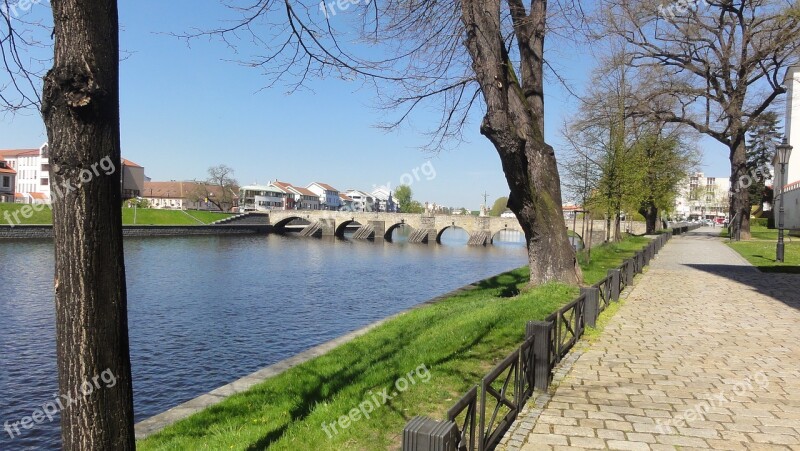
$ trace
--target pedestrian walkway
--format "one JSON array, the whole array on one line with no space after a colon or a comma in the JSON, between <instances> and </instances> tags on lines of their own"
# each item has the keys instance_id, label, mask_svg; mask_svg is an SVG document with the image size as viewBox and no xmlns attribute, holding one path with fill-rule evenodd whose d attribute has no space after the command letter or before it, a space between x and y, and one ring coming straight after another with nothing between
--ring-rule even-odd
<instances>
[{"instance_id":1,"label":"pedestrian walkway","mask_svg":"<svg viewBox=\"0 0 800 451\"><path fill-rule=\"evenodd\" d=\"M506 450L571 450L594 449L633 450L719 449L724 450L800 450L800 275L760 273L716 237L718 230L706 228L672 239L653 262L596 342L581 354L544 409L523 412L513 427L527 424L531 430L524 442L509 441Z\"/></svg>"}]
</instances>

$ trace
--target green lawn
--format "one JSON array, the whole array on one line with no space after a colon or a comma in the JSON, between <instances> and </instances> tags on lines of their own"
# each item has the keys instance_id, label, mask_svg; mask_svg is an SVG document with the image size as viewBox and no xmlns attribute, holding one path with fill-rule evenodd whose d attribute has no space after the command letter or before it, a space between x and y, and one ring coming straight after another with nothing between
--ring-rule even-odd
<instances>
[{"instance_id":1,"label":"green lawn","mask_svg":"<svg viewBox=\"0 0 800 451\"><path fill-rule=\"evenodd\" d=\"M478 283L476 289L460 293L439 303L409 312L324 355L297 366L245 392L231 397L138 443L137 448L143 450L208 449L274 449L299 450L383 449L399 446L404 425L414 415L424 415L442 418L449 407L522 341L526 322L543 318L577 296L578 288L557 284L549 284L525 291L528 275L527 268L521 268ZM605 276L607 269L617 266L647 242L646 238L633 238L623 243L595 248L591 264L584 267L584 274L591 283ZM361 405L370 410L365 403L374 408L368 419L363 417L344 428L337 424L335 433L330 425ZM402 378L408 383L408 373L413 371L416 382L384 404L379 394L385 389L389 395L396 391L395 383Z\"/></svg>"},{"instance_id":2,"label":"green lawn","mask_svg":"<svg viewBox=\"0 0 800 451\"><path fill-rule=\"evenodd\" d=\"M122 208L123 224L128 225L134 224L139 225L197 225L206 224L232 216L231 214L214 212L198 211L167 210L153 209L140 209ZM136 216L134 221L134 211Z\"/></svg>"},{"instance_id":3,"label":"green lawn","mask_svg":"<svg viewBox=\"0 0 800 451\"><path fill-rule=\"evenodd\" d=\"M729 246L735 250L749 262L763 272L794 273L800 273L800 240L785 233L784 263L775 262L778 230L757 226L751 226L752 239L748 241L731 242L725 241ZM728 229L723 229L721 235L724 239L729 237Z\"/></svg>"},{"instance_id":4,"label":"green lawn","mask_svg":"<svg viewBox=\"0 0 800 451\"><path fill-rule=\"evenodd\" d=\"M206 224L232 216L231 214L214 212L148 209L136 209L136 225L195 225ZM0 203L0 224L9 225L9 220L15 225L52 224L52 211L49 206L36 206L42 211L35 211L32 207L21 204ZM128 225L134 224L134 209L128 208L122 208L123 224Z\"/></svg>"},{"instance_id":5,"label":"green lawn","mask_svg":"<svg viewBox=\"0 0 800 451\"><path fill-rule=\"evenodd\" d=\"M28 224L47 225L52 224L52 211L49 206L41 205L29 205L6 203L0 203L0 225L9 225ZM12 216L16 213L16 217Z\"/></svg>"}]
</instances>

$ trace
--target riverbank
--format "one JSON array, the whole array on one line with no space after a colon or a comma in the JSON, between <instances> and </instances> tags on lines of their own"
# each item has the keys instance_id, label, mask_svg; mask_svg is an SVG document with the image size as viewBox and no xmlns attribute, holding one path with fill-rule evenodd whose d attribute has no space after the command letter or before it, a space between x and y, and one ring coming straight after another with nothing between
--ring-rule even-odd
<instances>
[{"instance_id":1,"label":"riverbank","mask_svg":"<svg viewBox=\"0 0 800 451\"><path fill-rule=\"evenodd\" d=\"M170 225L174 226L181 225L188 226L207 225L217 221L231 217L233 214L217 212L185 210L145 209L121 208L123 225ZM37 205L0 203L0 225L10 227L28 225L52 225L52 209L46 205Z\"/></svg>"},{"instance_id":2,"label":"riverbank","mask_svg":"<svg viewBox=\"0 0 800 451\"><path fill-rule=\"evenodd\" d=\"M530 320L542 319L577 295L577 288L551 283L528 291L522 291L527 283L527 268L521 268L477 283L473 287L429 305L399 315L327 353L292 367L242 393L236 394L138 443L139 449L241 449L273 447L277 449L381 449L399 445L403 426L413 412L440 414L464 391L521 341L525 323ZM583 265L588 284L599 280L592 277L618 265L646 243L648 239L636 237L619 244L592 249L592 261Z\"/></svg>"}]
</instances>

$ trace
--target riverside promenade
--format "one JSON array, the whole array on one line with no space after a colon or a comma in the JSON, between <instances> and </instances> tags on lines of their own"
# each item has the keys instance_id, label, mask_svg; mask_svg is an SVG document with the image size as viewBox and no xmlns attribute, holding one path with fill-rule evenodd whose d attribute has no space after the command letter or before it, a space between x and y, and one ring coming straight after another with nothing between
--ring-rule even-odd
<instances>
[{"instance_id":1,"label":"riverside promenade","mask_svg":"<svg viewBox=\"0 0 800 451\"><path fill-rule=\"evenodd\" d=\"M522 412L498 449L530 451L600 449L623 450L679 450L702 449L737 450L800 450L800 275L760 273L717 237L719 229L704 228L672 239L656 258L595 342L582 350L544 407L532 405Z\"/></svg>"}]
</instances>

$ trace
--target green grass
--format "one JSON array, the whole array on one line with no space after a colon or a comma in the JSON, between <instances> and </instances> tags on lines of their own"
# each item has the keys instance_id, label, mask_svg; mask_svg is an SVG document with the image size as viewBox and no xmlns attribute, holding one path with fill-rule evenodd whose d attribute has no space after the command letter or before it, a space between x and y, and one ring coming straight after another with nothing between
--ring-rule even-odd
<instances>
[{"instance_id":1,"label":"green grass","mask_svg":"<svg viewBox=\"0 0 800 451\"><path fill-rule=\"evenodd\" d=\"M304 363L184 420L137 444L140 450L213 449L274 449L297 450L383 449L400 446L402 428L415 414L442 418L449 407L522 341L526 321L542 319L578 295L578 288L551 283L527 291L528 271L525 267L479 282L475 289L463 292L432 305L405 313L366 334L319 357ZM322 427L323 423L329 425L384 389L392 394L395 381L422 365L429 376L428 383L419 382L372 412L370 418L357 421L329 437ZM609 268L617 266L647 242L646 238L634 238L593 250L592 262L583 269L589 283L599 280Z\"/></svg>"},{"instance_id":2,"label":"green grass","mask_svg":"<svg viewBox=\"0 0 800 451\"><path fill-rule=\"evenodd\" d=\"M769 229L763 226L751 225L751 231L752 239L747 241L732 242L726 241L726 243L762 272L791 273L800 273L800 242L785 233L784 263L775 262L778 233L778 229ZM728 229L723 229L720 236L724 238L729 238Z\"/></svg>"},{"instance_id":3,"label":"green grass","mask_svg":"<svg viewBox=\"0 0 800 451\"><path fill-rule=\"evenodd\" d=\"M213 212L199 211L165 210L155 209L136 209L135 225L198 225L211 223L217 220L226 218L231 216L230 214ZM128 225L134 224L134 209L128 208L122 208L123 224Z\"/></svg>"},{"instance_id":4,"label":"green grass","mask_svg":"<svg viewBox=\"0 0 800 451\"><path fill-rule=\"evenodd\" d=\"M590 255L585 251L579 253L578 257L583 271L584 281L588 284L593 284L601 280L607 276L608 269L612 269L620 265L622 261L633 256L635 252L643 248L651 239L644 237L629 236L624 240L618 243L608 243L592 248Z\"/></svg>"},{"instance_id":5,"label":"green grass","mask_svg":"<svg viewBox=\"0 0 800 451\"><path fill-rule=\"evenodd\" d=\"M206 224L232 216L231 214L214 212L148 209L136 209L136 225L197 225ZM21 204L0 203L0 224L9 224L4 212L6 212L14 225L21 224L26 225L43 224L47 225L52 224L52 211L49 206L42 206L41 211L23 210L26 206ZM134 209L122 208L123 225L129 225L134 224ZM28 217L23 216L23 212L30 213ZM16 219L12 216L17 213Z\"/></svg>"},{"instance_id":6,"label":"green grass","mask_svg":"<svg viewBox=\"0 0 800 451\"><path fill-rule=\"evenodd\" d=\"M30 208L23 209L26 205L20 204L4 203L0 203L0 225L16 225L20 224L43 225L47 225L52 224L52 211L50 207L45 205L27 205ZM40 210L41 211L34 211L33 206ZM25 217L23 214L24 213L30 217ZM13 217L16 212L17 217Z\"/></svg>"},{"instance_id":7,"label":"green grass","mask_svg":"<svg viewBox=\"0 0 800 451\"><path fill-rule=\"evenodd\" d=\"M749 262L763 272L790 273L800 273L800 242L785 242L784 255L784 262L780 263L775 261L777 240L771 241L749 241L731 242L727 244L735 250Z\"/></svg>"}]
</instances>

